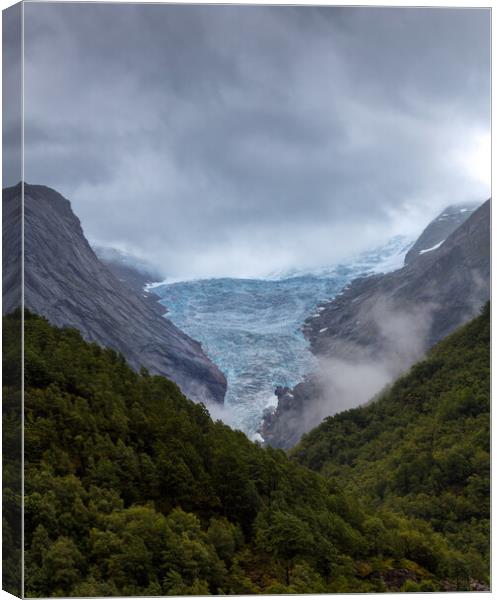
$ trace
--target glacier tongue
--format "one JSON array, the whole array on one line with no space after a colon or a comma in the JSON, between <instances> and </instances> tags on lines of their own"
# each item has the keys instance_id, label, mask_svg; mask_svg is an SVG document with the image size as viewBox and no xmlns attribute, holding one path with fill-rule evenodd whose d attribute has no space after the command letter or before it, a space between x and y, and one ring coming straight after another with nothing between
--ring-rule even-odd
<instances>
[{"instance_id":1,"label":"glacier tongue","mask_svg":"<svg viewBox=\"0 0 497 600\"><path fill-rule=\"evenodd\" d=\"M181 329L202 343L204 350L227 377L228 385L224 410L212 416L222 419L232 426L243 431L253 439L259 439L258 429L265 410L270 410L276 402L274 391L277 386L292 387L313 370L314 360L301 329L304 321L309 315L319 311L319 304L334 297L353 279L361 275L379 272L401 266L410 241L397 236L383 247L364 254L348 263L308 273L293 273L290 277L267 279L243 279L227 278L165 283L154 286L154 290L168 310L167 316Z\"/></svg>"}]
</instances>

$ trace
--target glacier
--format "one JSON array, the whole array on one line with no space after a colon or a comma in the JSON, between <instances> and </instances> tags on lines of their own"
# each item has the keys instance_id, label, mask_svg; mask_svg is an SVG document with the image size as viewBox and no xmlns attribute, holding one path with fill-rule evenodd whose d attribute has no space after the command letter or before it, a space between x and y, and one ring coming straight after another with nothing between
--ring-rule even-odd
<instances>
[{"instance_id":1,"label":"glacier","mask_svg":"<svg viewBox=\"0 0 497 600\"><path fill-rule=\"evenodd\" d=\"M402 267L405 254L413 242L403 236L396 236L383 246L364 253L342 264L306 271L294 270L277 274L272 273L263 279L220 278L156 283L149 286L167 309L167 317L177 326L202 344L204 350L227 377L228 385L224 409L213 412L213 416L242 431L251 439L262 441L258 430L265 411L274 409L277 401L274 391L277 386L293 387L313 370L315 360L302 333L302 325L307 317L318 312L321 305L342 291L349 282L359 276L391 271Z\"/></svg>"}]
</instances>

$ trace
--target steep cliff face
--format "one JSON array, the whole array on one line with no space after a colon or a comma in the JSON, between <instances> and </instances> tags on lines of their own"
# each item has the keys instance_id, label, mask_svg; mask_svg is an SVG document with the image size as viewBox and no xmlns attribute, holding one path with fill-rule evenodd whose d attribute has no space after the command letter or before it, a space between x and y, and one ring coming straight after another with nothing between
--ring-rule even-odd
<instances>
[{"instance_id":1,"label":"steep cliff face","mask_svg":"<svg viewBox=\"0 0 497 600\"><path fill-rule=\"evenodd\" d=\"M22 207L19 198L19 191L17 186L13 188L7 188L3 190L2 231L2 306L3 314L8 314L20 306L22 299Z\"/></svg>"},{"instance_id":2,"label":"steep cliff face","mask_svg":"<svg viewBox=\"0 0 497 600\"><path fill-rule=\"evenodd\" d=\"M185 394L193 400L208 403L223 401L226 389L226 378L204 353L199 343L191 339L158 313L146 299L121 282L101 263L88 243L68 200L48 187L25 184L24 214L25 222L25 303L27 308L46 317L55 325L78 328L86 339L114 349L122 353L133 368L145 367L152 373L164 375L176 382ZM20 185L3 191L4 214L11 214L11 207L20 201ZM4 312L13 309L8 290L4 299ZM4 221L4 231L10 225Z\"/></svg>"},{"instance_id":3,"label":"steep cliff face","mask_svg":"<svg viewBox=\"0 0 497 600\"><path fill-rule=\"evenodd\" d=\"M327 416L365 402L396 376L415 362L432 346L478 313L490 295L490 201L486 201L437 247L413 256L403 268L390 273L357 279L332 301L320 307L319 315L308 319L304 326L304 333L309 340L312 352L319 358L320 369L293 390L286 390L280 395L276 411L265 418L261 433L268 444L289 448L307 431Z\"/></svg>"}]
</instances>

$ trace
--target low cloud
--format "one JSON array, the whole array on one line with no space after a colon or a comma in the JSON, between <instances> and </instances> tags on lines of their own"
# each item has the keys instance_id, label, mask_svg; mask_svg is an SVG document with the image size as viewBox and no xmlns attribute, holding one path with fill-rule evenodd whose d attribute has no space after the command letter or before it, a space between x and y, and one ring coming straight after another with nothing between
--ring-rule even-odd
<instances>
[{"instance_id":1,"label":"low cloud","mask_svg":"<svg viewBox=\"0 0 497 600\"><path fill-rule=\"evenodd\" d=\"M324 418L345 410L365 404L422 357L426 351L428 336L436 304L429 303L406 310L398 310L385 298L375 302L374 308L369 314L369 319L377 333L377 337L367 346L344 342L335 346L332 357L319 359L318 371L311 377L319 392L310 402L305 403L302 418L303 424L302 433L319 424Z\"/></svg>"}]
</instances>

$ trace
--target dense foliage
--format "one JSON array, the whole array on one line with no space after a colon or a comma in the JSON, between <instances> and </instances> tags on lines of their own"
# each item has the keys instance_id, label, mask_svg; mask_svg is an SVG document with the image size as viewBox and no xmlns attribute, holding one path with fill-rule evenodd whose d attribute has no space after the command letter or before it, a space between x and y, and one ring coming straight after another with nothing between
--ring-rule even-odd
<instances>
[{"instance_id":1,"label":"dense foliage","mask_svg":"<svg viewBox=\"0 0 497 600\"><path fill-rule=\"evenodd\" d=\"M454 551L454 564L460 564L460 571L484 580L488 580L489 566L490 504L489 499L490 401L490 307L488 303L479 317L460 329L433 348L425 360L416 365L375 402L328 418L317 428L305 436L292 453L293 458L324 475L340 488L362 498L369 509L381 512L387 510L421 520L429 524L433 530L442 534Z\"/></svg>"},{"instance_id":2,"label":"dense foliage","mask_svg":"<svg viewBox=\"0 0 497 600\"><path fill-rule=\"evenodd\" d=\"M2 401L2 557L2 588L15 596L22 596L22 448L22 349L21 345L22 335L20 319L15 318L9 322L8 332L5 327L2 332L3 352L3 382L8 383L8 387L4 386Z\"/></svg>"},{"instance_id":3,"label":"dense foliage","mask_svg":"<svg viewBox=\"0 0 497 600\"><path fill-rule=\"evenodd\" d=\"M212 421L205 407L188 401L174 384L162 377L131 371L118 353L83 341L77 330L52 328L45 319L27 313L25 324L25 474L26 596L68 596L377 591L404 589L466 589L471 577L485 580L485 525L475 524L479 546L471 544L472 555L458 549L469 530L445 531L443 515L420 514L412 497L411 473L406 476L407 488L395 493L407 506L386 503L394 494L386 484L381 491L383 501L375 504L377 481L368 483L369 473L354 475L354 465L359 463L360 425L350 419L351 441L347 441L348 429L344 426L336 443L344 447L343 476L330 450L329 423L309 436L298 452L301 460L335 478L331 479L289 460L283 451L260 447L222 423ZM438 404L445 407L441 423L462 421L453 437L444 437L444 444L458 443L447 449L447 477L455 460L452 449L467 441L471 484L441 480L443 490L468 489L463 498L481 497L480 511L488 501L482 448L487 442L480 395L468 397L461 393L453 404L445 394ZM453 381L463 381L468 390L477 389L473 378L488 376L488 351L480 320L455 338L454 352L461 352L461 368L467 375L446 371L448 393ZM9 333L18 331L19 313L4 318L6 374L13 369L8 360ZM414 386L406 388L416 419L425 404ZM416 367L426 389L430 388L430 367ZM394 452L399 467L410 469L414 461ZM394 388L400 413L404 411L401 382ZM371 444L385 423L384 419L370 432ZM4 390L6 412L16 395ZM451 353L452 341L448 341L437 356ZM359 502L358 487L370 502ZM424 483L425 495L430 496L430 479ZM488 403L488 388L478 387ZM474 428L462 423L469 418L474 419ZM397 436L396 428L382 435ZM378 474L378 483L391 474ZM476 470L476 455L483 461Z\"/></svg>"}]
</instances>

